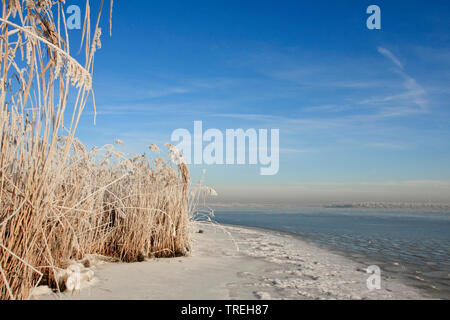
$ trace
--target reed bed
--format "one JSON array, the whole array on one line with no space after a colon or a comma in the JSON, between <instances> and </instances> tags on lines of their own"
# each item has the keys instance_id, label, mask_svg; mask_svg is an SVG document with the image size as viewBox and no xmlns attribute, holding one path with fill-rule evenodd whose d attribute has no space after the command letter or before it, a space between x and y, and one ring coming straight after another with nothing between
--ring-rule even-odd
<instances>
[{"instance_id":1,"label":"reed bed","mask_svg":"<svg viewBox=\"0 0 450 320\"><path fill-rule=\"evenodd\" d=\"M88 151L75 135L78 122L88 100L93 98L92 79L95 52L100 48L102 0L95 24L91 24L90 1L86 1L86 14L82 34L82 63L71 57L64 11L64 1L36 0L0 0L2 4L0 52L0 299L28 299L36 286L47 285L62 292L65 288L58 274L73 261L79 261L89 254L108 256L126 262L141 261L147 257L169 257L187 254L190 250L189 221L193 208L192 199L198 199L198 194L190 195L189 173L176 149L168 144L168 158L161 155L158 147L152 144L151 149L155 156L154 161L142 155L130 157L118 151L117 145L110 145ZM76 102L68 108L70 89Z\"/></svg>"}]
</instances>

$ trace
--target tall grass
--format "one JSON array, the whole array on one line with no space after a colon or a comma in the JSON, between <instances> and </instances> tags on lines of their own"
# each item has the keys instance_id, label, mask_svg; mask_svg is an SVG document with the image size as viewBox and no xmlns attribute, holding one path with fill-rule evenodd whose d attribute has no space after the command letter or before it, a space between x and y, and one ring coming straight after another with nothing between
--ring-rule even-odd
<instances>
[{"instance_id":1,"label":"tall grass","mask_svg":"<svg viewBox=\"0 0 450 320\"><path fill-rule=\"evenodd\" d=\"M185 165L176 159L181 155L169 145L170 160L165 160L154 145L151 149L158 154L153 162L144 156L127 157L111 145L89 151L75 137L77 125L88 100L93 97L92 80L95 52L101 46L99 25L103 4L102 0L95 24L91 24L90 0L86 1L86 13L82 34L83 64L71 57L63 2L46 0L0 0L2 4L0 52L0 299L28 299L34 287L45 284L59 290L65 289L58 278L58 270L66 268L70 261L82 259L87 253L111 256L127 262L139 261L146 257L166 257L186 254L190 250L189 231L189 174ZM75 103L68 108L69 90L74 90Z\"/></svg>"}]
</instances>

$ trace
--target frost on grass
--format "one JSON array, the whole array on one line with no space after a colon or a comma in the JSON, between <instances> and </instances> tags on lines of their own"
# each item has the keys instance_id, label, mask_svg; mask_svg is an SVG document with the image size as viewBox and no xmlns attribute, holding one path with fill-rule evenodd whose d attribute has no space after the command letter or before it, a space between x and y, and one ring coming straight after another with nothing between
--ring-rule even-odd
<instances>
[{"instance_id":1,"label":"frost on grass","mask_svg":"<svg viewBox=\"0 0 450 320\"><path fill-rule=\"evenodd\" d=\"M188 191L190 187L189 172L178 151L171 148L166 156L161 156L156 145L150 149L159 152L153 160L141 155L127 155L117 150L124 142L117 140L115 144L88 151L82 143L75 138L77 125L87 102L93 100L92 79L95 52L101 47L99 23L92 24L88 13L82 32L81 51L84 55L82 64L69 54L69 41L63 14L65 3L60 1L42 1L9 0L0 18L0 132L2 169L0 175L0 299L26 299L47 287L60 291L73 286L74 275L81 274L82 280L91 281L93 276L80 261L93 254L127 262L140 261L146 257L169 257L187 254L190 250L189 227L190 200ZM68 106L69 95L76 97L75 104ZM99 14L94 16L92 21L100 21Z\"/></svg>"}]
</instances>

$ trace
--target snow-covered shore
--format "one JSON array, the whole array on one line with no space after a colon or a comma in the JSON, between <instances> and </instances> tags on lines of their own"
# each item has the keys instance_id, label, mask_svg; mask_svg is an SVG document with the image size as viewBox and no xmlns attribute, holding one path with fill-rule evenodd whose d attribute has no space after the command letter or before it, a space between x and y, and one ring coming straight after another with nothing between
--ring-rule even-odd
<instances>
[{"instance_id":1,"label":"snow-covered shore","mask_svg":"<svg viewBox=\"0 0 450 320\"><path fill-rule=\"evenodd\" d=\"M80 293L48 294L35 297L41 299L149 299L154 300L193 299L342 299L427 299L425 295L416 288L409 287L397 280L382 275L381 289L369 291L366 284L367 278L372 276L365 271L367 267L342 256L308 243L291 235L263 230L231 226L215 226L203 223L196 223L195 229L205 231L193 235L193 250L191 256L168 259L152 259L144 262L131 264L117 263L105 263L94 268L95 276L90 286L85 286Z\"/></svg>"}]
</instances>

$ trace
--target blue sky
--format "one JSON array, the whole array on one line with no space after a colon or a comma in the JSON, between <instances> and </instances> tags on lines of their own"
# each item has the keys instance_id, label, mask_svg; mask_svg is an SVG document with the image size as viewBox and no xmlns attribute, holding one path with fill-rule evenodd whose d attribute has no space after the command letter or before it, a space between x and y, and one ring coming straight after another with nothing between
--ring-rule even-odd
<instances>
[{"instance_id":1,"label":"blue sky","mask_svg":"<svg viewBox=\"0 0 450 320\"><path fill-rule=\"evenodd\" d=\"M194 120L202 120L204 128L276 128L280 129L280 171L275 177L259 176L259 166L191 166L195 180L202 168L208 169L207 182L218 190L224 201L275 201L290 202L314 200L323 202L341 200L419 200L448 201L450 192L450 98L450 4L446 1L366 1L216 1L115 1L112 37L102 36L103 48L97 53L94 79L98 116L94 127L92 110L88 107L79 127L78 135L88 146L108 144L118 138L125 142L124 150L133 153L149 152L148 145L169 142L172 131L178 128L193 130ZM366 25L366 8L373 3L381 7L382 30L367 30ZM76 39L78 30L71 33Z\"/></svg>"}]
</instances>

